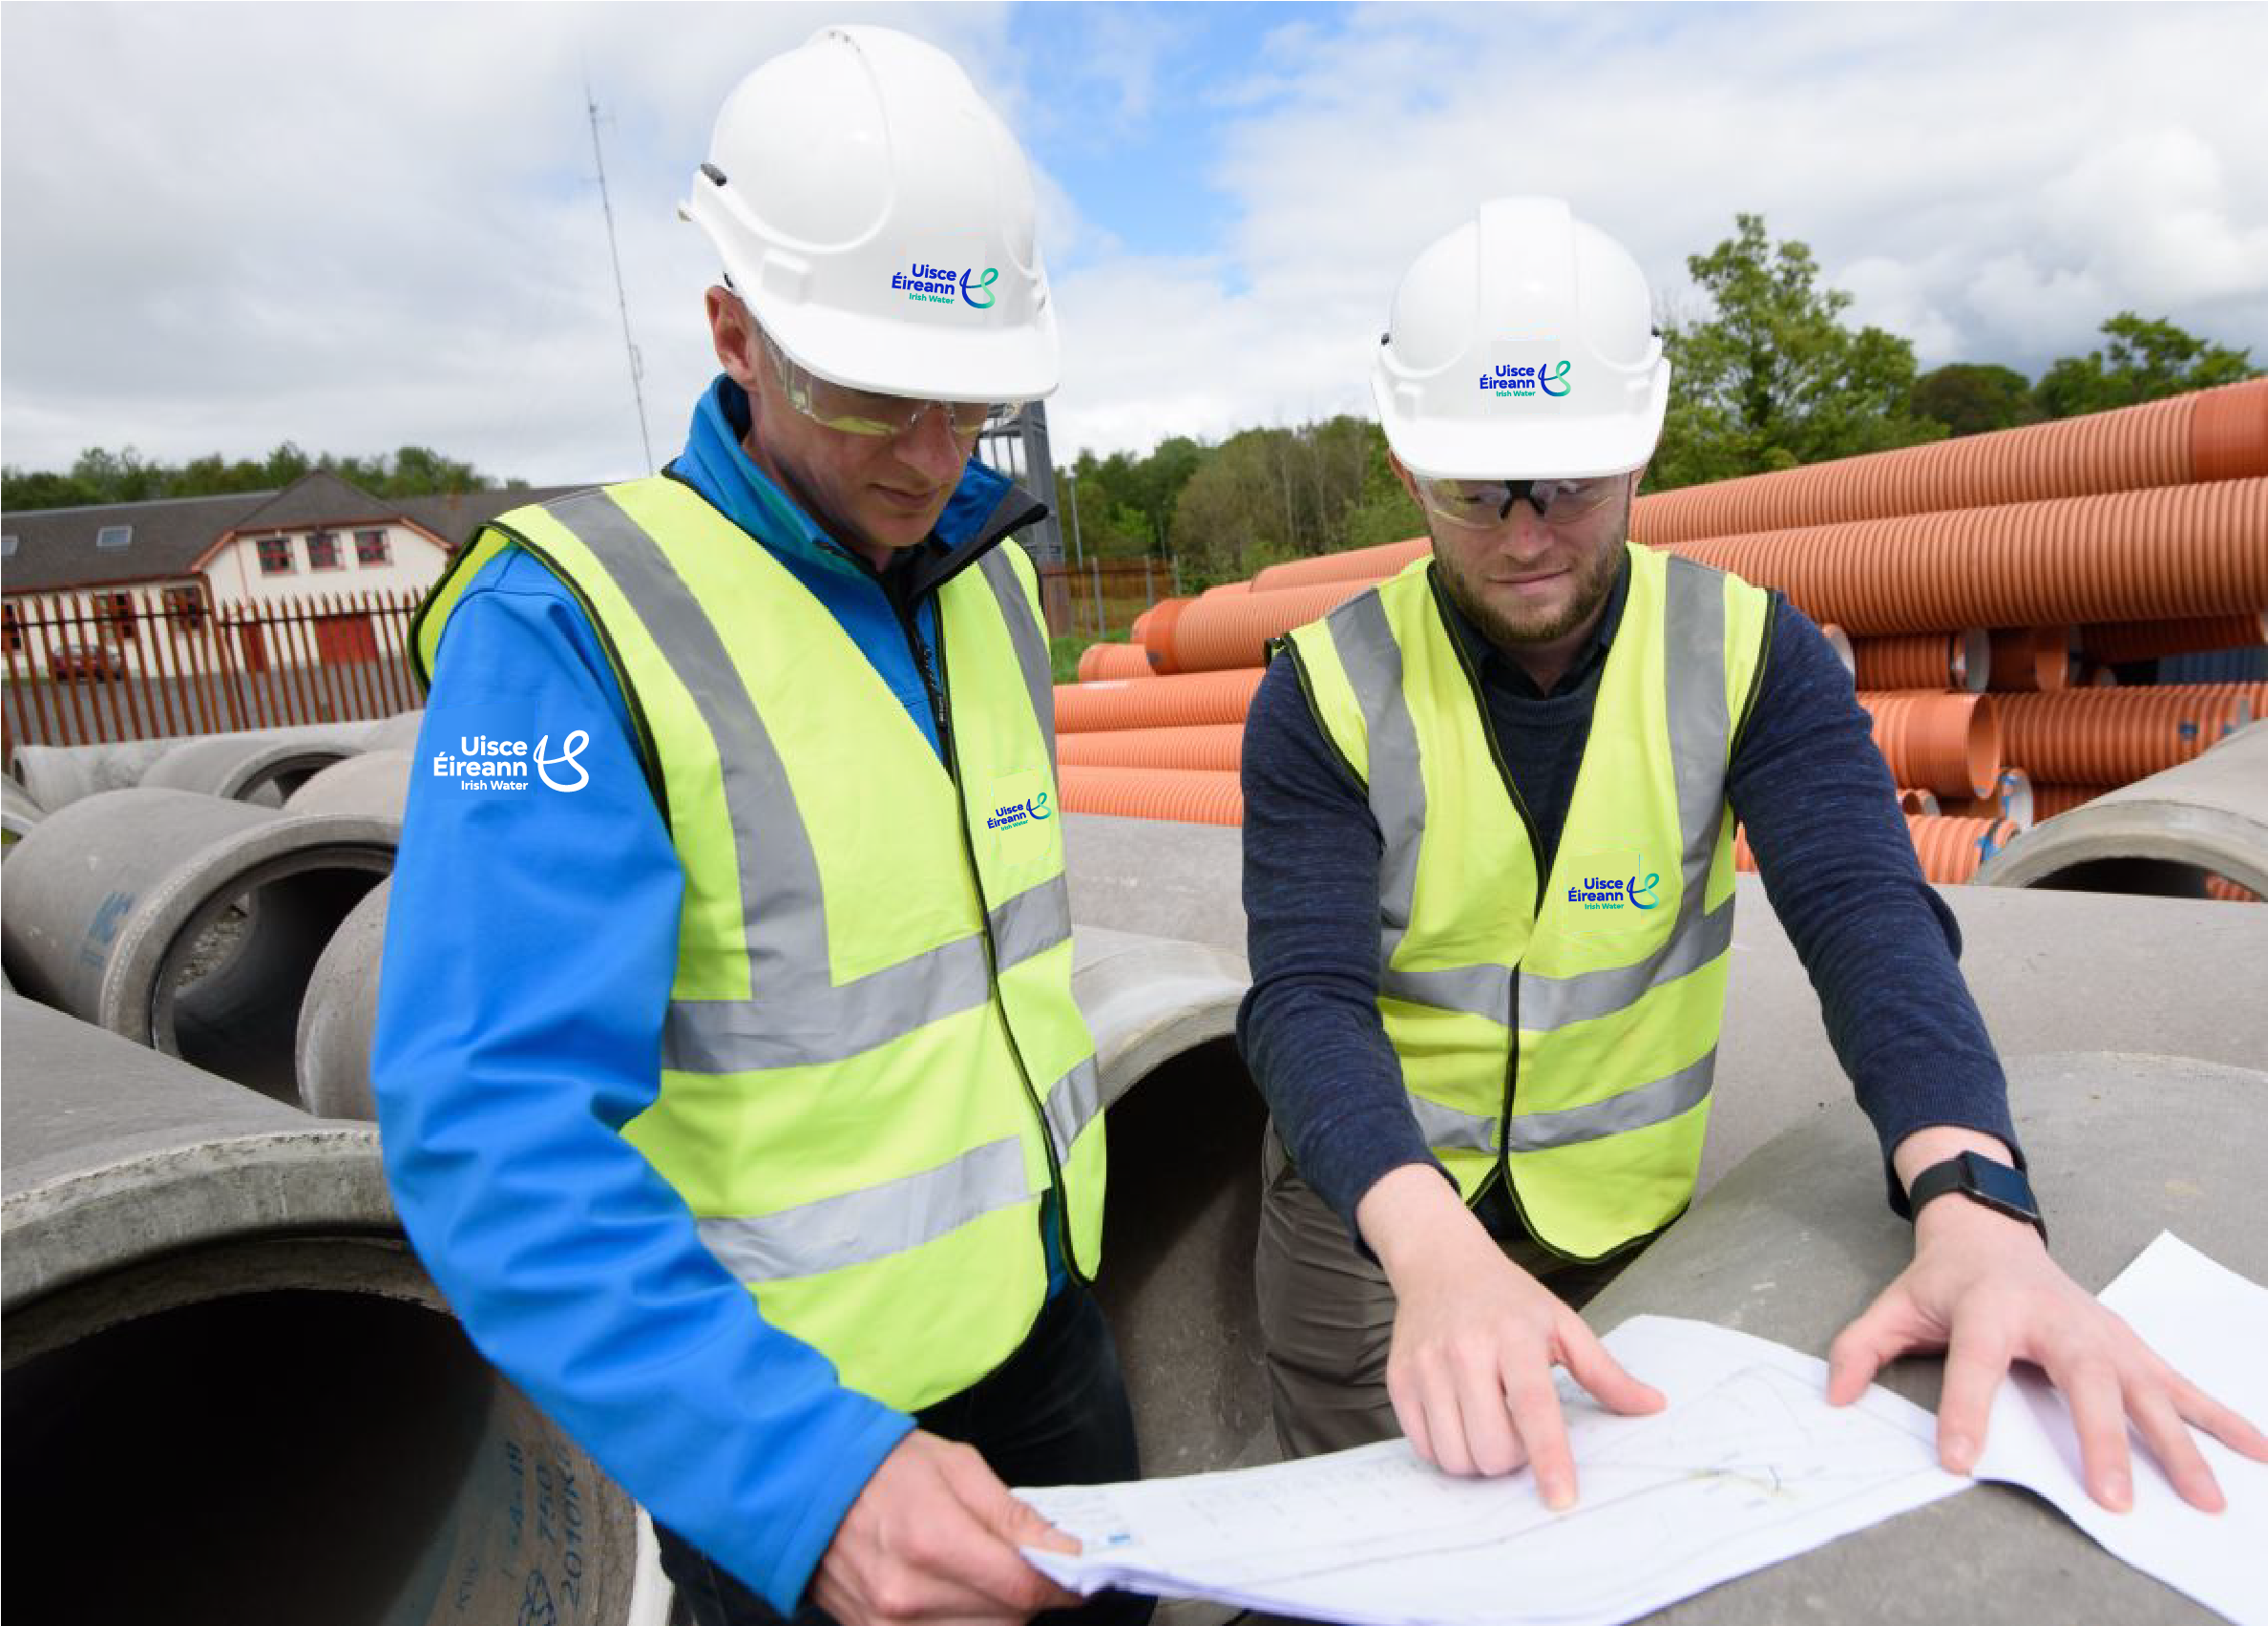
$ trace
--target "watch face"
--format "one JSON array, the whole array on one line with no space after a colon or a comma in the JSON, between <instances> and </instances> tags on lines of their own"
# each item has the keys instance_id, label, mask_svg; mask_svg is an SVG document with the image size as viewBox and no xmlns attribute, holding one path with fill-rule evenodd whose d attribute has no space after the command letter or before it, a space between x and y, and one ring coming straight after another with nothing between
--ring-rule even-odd
<instances>
[{"instance_id":1,"label":"watch face","mask_svg":"<svg viewBox=\"0 0 2268 1626\"><path fill-rule=\"evenodd\" d=\"M2027 1182L2020 1172L1989 1158L1969 1154L1963 1157L1968 1183L1974 1191L1993 1203L2027 1217L2037 1217L2037 1207Z\"/></svg>"}]
</instances>

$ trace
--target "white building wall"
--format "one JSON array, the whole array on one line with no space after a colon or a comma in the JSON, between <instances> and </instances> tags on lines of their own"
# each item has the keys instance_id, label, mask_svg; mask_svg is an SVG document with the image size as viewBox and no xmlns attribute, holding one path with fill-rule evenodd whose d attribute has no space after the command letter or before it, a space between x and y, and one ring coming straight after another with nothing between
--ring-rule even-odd
<instances>
[{"instance_id":1,"label":"white building wall","mask_svg":"<svg viewBox=\"0 0 2268 1626\"><path fill-rule=\"evenodd\" d=\"M355 532L381 528L373 525L345 527L336 531L340 566L335 569L310 569L306 528L241 536L209 561L205 573L215 602L224 606L309 598L326 594L354 596L374 591L422 595L440 576L450 558L445 549L419 531L398 523L387 527L390 563L370 566L358 561ZM262 573L258 545L262 537L289 538L293 570L271 575Z\"/></svg>"}]
</instances>

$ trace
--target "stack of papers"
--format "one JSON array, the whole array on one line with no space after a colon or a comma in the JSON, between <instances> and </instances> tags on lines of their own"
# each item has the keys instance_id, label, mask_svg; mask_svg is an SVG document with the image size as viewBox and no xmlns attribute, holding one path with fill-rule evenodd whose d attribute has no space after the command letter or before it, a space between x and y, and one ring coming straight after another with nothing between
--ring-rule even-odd
<instances>
[{"instance_id":1,"label":"stack of papers","mask_svg":"<svg viewBox=\"0 0 2268 1626\"><path fill-rule=\"evenodd\" d=\"M1605 1412L1562 1375L1561 1386L1582 1489L1579 1504L1562 1514L1544 1509L1526 1471L1496 1479L1452 1478L1423 1463L1403 1440L1272 1467L1163 1480L1017 1492L1084 1547L1077 1556L1026 1550L1036 1566L1081 1593L1112 1586L1166 1596L1196 1597L1352 1626L1611 1626L1968 1487L1936 1466L1933 1417L1880 1387L1847 1409L1825 1404L1825 1363L1765 1340L1695 1321L1641 1316L1604 1340L1620 1362L1667 1393L1666 1411L1633 1419ZM2068 1417L2042 1381L2027 1377L2003 1389L1981 1473L2040 1490L2110 1551L2246 1626L2268 1621L2259 1553L2268 1550L2268 1468L2205 1442L2231 1508L2217 1518L2189 1510L2138 1449L2132 1513L2104 1514L2084 1495ZM2268 1417L2268 1377L2235 1369L2268 1344L2268 1294L2164 1235L2103 1297L2178 1369L2249 1416Z\"/></svg>"}]
</instances>

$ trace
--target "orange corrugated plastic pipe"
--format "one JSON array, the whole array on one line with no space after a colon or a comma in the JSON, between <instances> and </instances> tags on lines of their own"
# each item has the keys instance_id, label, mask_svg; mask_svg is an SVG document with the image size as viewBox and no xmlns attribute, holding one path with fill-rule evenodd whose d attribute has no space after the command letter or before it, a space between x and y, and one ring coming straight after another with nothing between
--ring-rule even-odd
<instances>
[{"instance_id":1,"label":"orange corrugated plastic pipe","mask_svg":"<svg viewBox=\"0 0 2268 1626\"><path fill-rule=\"evenodd\" d=\"M2186 687L2083 689L2059 693L1998 696L2006 760L2022 766L2034 781L2050 785L2118 786L2194 759L2253 716L2254 701L2244 693L2198 693ZM2196 686L2241 690L2253 686Z\"/></svg>"},{"instance_id":2,"label":"orange corrugated plastic pipe","mask_svg":"<svg viewBox=\"0 0 2268 1626\"><path fill-rule=\"evenodd\" d=\"M1195 724L1241 724L1264 674L1260 668L1055 686L1056 727L1060 735L1102 729L1172 727Z\"/></svg>"},{"instance_id":3,"label":"orange corrugated plastic pipe","mask_svg":"<svg viewBox=\"0 0 2268 1626\"><path fill-rule=\"evenodd\" d=\"M1059 734L1059 761L1064 765L1236 771L1240 765L1244 724L1230 723L1166 728L1112 729Z\"/></svg>"},{"instance_id":4,"label":"orange corrugated plastic pipe","mask_svg":"<svg viewBox=\"0 0 2268 1626\"><path fill-rule=\"evenodd\" d=\"M1857 638L1932 631L1960 626L2038 626L2081 622L2215 615L2258 608L2268 600L2268 478L2251 478L1722 538L1680 544L1671 551L1784 591L1816 621L1835 621Z\"/></svg>"},{"instance_id":5,"label":"orange corrugated plastic pipe","mask_svg":"<svg viewBox=\"0 0 2268 1626\"><path fill-rule=\"evenodd\" d=\"M1238 776L1235 772L1066 765L1060 770L1059 784L1063 807L1070 812L1241 827L1244 807Z\"/></svg>"},{"instance_id":6,"label":"orange corrugated plastic pipe","mask_svg":"<svg viewBox=\"0 0 2268 1626\"><path fill-rule=\"evenodd\" d=\"M1326 615L1340 604L1371 588L1371 582L1353 580L1200 602L1181 612L1171 632L1174 668L1185 673L1264 665L1267 641Z\"/></svg>"},{"instance_id":7,"label":"orange corrugated plastic pipe","mask_svg":"<svg viewBox=\"0 0 2268 1626\"><path fill-rule=\"evenodd\" d=\"M1136 644L1143 644L1144 638L1144 631L1154 612L1154 606L1143 610L1135 619L1129 627L1129 642Z\"/></svg>"},{"instance_id":8,"label":"orange corrugated plastic pipe","mask_svg":"<svg viewBox=\"0 0 2268 1626\"><path fill-rule=\"evenodd\" d=\"M1421 538L1289 561L1262 569L1252 580L1252 591L1263 593L1340 581L1381 580L1397 572L1414 560L1430 553L1430 538Z\"/></svg>"},{"instance_id":9,"label":"orange corrugated plastic pipe","mask_svg":"<svg viewBox=\"0 0 2268 1626\"><path fill-rule=\"evenodd\" d=\"M2027 774L2020 768L2004 768L1992 792L1985 796L1949 800L1937 811L1951 816L2004 818L2019 832L2031 829L2038 815L2031 783Z\"/></svg>"},{"instance_id":10,"label":"orange corrugated plastic pipe","mask_svg":"<svg viewBox=\"0 0 2268 1626\"><path fill-rule=\"evenodd\" d=\"M2105 794L2106 787L2090 785L2051 784L2034 783L2031 788L2032 804L2035 822L2043 821Z\"/></svg>"},{"instance_id":11,"label":"orange corrugated plastic pipe","mask_svg":"<svg viewBox=\"0 0 2268 1626\"><path fill-rule=\"evenodd\" d=\"M1149 654L1153 670L1160 675L1170 675L1180 671L1172 657L1174 630L1182 614L1197 600L1193 597L1169 597L1155 603L1141 619L1141 642Z\"/></svg>"},{"instance_id":12,"label":"orange corrugated plastic pipe","mask_svg":"<svg viewBox=\"0 0 2268 1626\"><path fill-rule=\"evenodd\" d=\"M1907 815L1905 819L1924 878L1942 885L1969 882L1984 860L2004 846L2017 833L2006 820L1998 818ZM1736 829L1734 860L1736 868L1754 873L1757 867L1742 829Z\"/></svg>"},{"instance_id":13,"label":"orange corrugated plastic pipe","mask_svg":"<svg viewBox=\"0 0 2268 1626\"><path fill-rule=\"evenodd\" d=\"M2071 665L2072 628L2067 626L1995 629L1990 636L1989 688L1997 692L2037 692L2060 690L2068 686Z\"/></svg>"},{"instance_id":14,"label":"orange corrugated plastic pipe","mask_svg":"<svg viewBox=\"0 0 2268 1626\"><path fill-rule=\"evenodd\" d=\"M1859 640L1853 643L1855 686L1866 690L1942 689L1980 692L1985 689L1993 649L1989 639L1981 628L1951 633L1932 632L1887 638Z\"/></svg>"},{"instance_id":15,"label":"orange corrugated plastic pipe","mask_svg":"<svg viewBox=\"0 0 2268 1626\"><path fill-rule=\"evenodd\" d=\"M1154 673L1148 652L1139 644L1105 642L1089 645L1081 655L1077 669L1078 680L1082 682L1102 680L1152 677Z\"/></svg>"},{"instance_id":16,"label":"orange corrugated plastic pipe","mask_svg":"<svg viewBox=\"0 0 2268 1626\"><path fill-rule=\"evenodd\" d=\"M2174 655L2258 646L2268 642L2268 609L2214 617L2093 623L2080 628L2079 643L2086 654L2096 661L2114 664Z\"/></svg>"},{"instance_id":17,"label":"orange corrugated plastic pipe","mask_svg":"<svg viewBox=\"0 0 2268 1626\"><path fill-rule=\"evenodd\" d=\"M1984 695L1915 692L1860 692L1857 697L1873 719L1873 740L1889 764L1895 784L1928 788L1942 794L1968 797L1988 794L2003 769L2003 736L1992 698Z\"/></svg>"},{"instance_id":18,"label":"orange corrugated plastic pipe","mask_svg":"<svg viewBox=\"0 0 2268 1626\"><path fill-rule=\"evenodd\" d=\"M2204 878L2204 889L2208 897L2227 901L2258 903L2264 900L2243 886L2216 873L2208 873Z\"/></svg>"},{"instance_id":19,"label":"orange corrugated plastic pipe","mask_svg":"<svg viewBox=\"0 0 2268 1626\"><path fill-rule=\"evenodd\" d=\"M1942 812L1939 797L1934 792L1925 789L1900 787L1898 792L1900 811L1905 813L1936 815Z\"/></svg>"},{"instance_id":20,"label":"orange corrugated plastic pipe","mask_svg":"<svg viewBox=\"0 0 2268 1626\"><path fill-rule=\"evenodd\" d=\"M1716 537L2011 504L2268 475L2268 380L2257 380L2104 412L1649 495L1633 505L1633 535L1653 546Z\"/></svg>"},{"instance_id":21,"label":"orange corrugated plastic pipe","mask_svg":"<svg viewBox=\"0 0 2268 1626\"><path fill-rule=\"evenodd\" d=\"M1241 596L1250 594L1253 589L1252 581L1247 579L1210 586L1196 596L1201 602L1226 596Z\"/></svg>"}]
</instances>

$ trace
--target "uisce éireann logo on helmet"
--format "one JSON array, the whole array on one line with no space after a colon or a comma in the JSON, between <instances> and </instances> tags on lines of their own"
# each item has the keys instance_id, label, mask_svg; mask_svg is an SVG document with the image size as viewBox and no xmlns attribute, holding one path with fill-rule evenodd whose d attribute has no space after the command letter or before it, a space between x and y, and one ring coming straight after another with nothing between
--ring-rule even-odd
<instances>
[{"instance_id":1,"label":"uisce \u00e9ireann logo on helmet","mask_svg":"<svg viewBox=\"0 0 2268 1626\"><path fill-rule=\"evenodd\" d=\"M920 303L954 304L957 300L977 310L991 308L998 301L993 289L999 274L997 267L984 267L980 273L973 266L958 273L922 263L914 263L906 271L892 274L892 290L905 292L910 301Z\"/></svg>"},{"instance_id":2,"label":"uisce \u00e9ireann logo on helmet","mask_svg":"<svg viewBox=\"0 0 2268 1626\"><path fill-rule=\"evenodd\" d=\"M1479 378L1479 390L1502 397L1535 398L1540 393L1553 398L1565 397L1570 391L1571 362L1565 358L1552 363L1533 366L1500 363Z\"/></svg>"}]
</instances>

